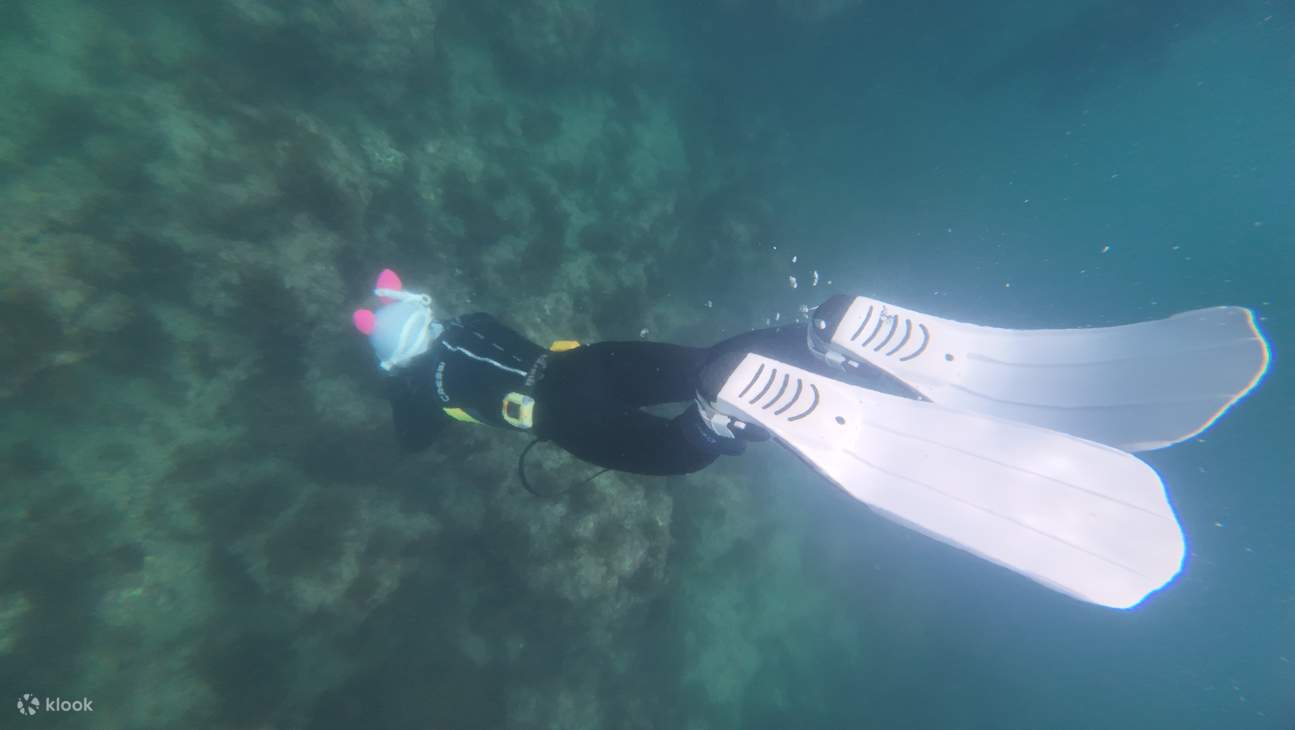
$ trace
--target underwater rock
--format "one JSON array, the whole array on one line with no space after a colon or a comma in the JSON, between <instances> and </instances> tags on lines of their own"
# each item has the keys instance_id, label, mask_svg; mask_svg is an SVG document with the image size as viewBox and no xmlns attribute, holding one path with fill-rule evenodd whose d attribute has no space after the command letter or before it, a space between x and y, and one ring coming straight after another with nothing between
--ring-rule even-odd
<instances>
[{"instance_id":1,"label":"underwater rock","mask_svg":"<svg viewBox=\"0 0 1295 730\"><path fill-rule=\"evenodd\" d=\"M610 16L616 3L605 0L506 0L501 2L481 2L476 10L493 31L491 39L508 73L520 78L541 78L552 79L554 75L575 72L588 74L591 61L607 62L614 54L610 42L615 36L616 27Z\"/></svg>"},{"instance_id":2,"label":"underwater rock","mask_svg":"<svg viewBox=\"0 0 1295 730\"><path fill-rule=\"evenodd\" d=\"M666 482L608 475L558 501L539 504L514 483L517 435L458 429L417 457L397 453L371 352L346 319L382 267L395 264L447 314L493 311L537 341L631 337L646 325L666 338L698 326L693 309L664 298L676 264L729 257L730 241L687 235L702 220L729 220L754 240L760 226L710 191L722 185L721 162L694 156L656 68L626 36L623 4L577 0L451 6L438 0L243 1L192 5L155 2L126 9L73 0L17 0L0 13L26 29L4 40L0 117L0 193L11 204L0 221L4 349L0 352L0 466L11 503L3 516L0 560L38 571L9 570L0 585L5 658L123 710L103 726L306 727L349 687L371 685L416 647L419 678L486 672L470 702L491 726L653 726L653 701L622 690L663 648L641 640L669 589L674 499ZM390 683L397 705L434 681ZM54 646L38 640L57 627L76 629ZM552 673L568 660L591 669Z\"/></svg>"},{"instance_id":3,"label":"underwater rock","mask_svg":"<svg viewBox=\"0 0 1295 730\"><path fill-rule=\"evenodd\" d=\"M429 541L437 531L436 523L426 514L403 515L391 501L356 491L327 488L312 490L273 519L266 531L249 534L232 548L234 552L244 558L249 575L269 595L279 594L306 615L321 611L344 614L345 623L356 623L381 604L398 588L405 574L416 567L403 558L408 544Z\"/></svg>"},{"instance_id":4,"label":"underwater rock","mask_svg":"<svg viewBox=\"0 0 1295 730\"><path fill-rule=\"evenodd\" d=\"M325 60L329 70L342 69L381 77L408 73L419 59L431 58L439 17L445 5L445 0L328 0L321 2L306 0L271 1L267 0L231 0L219 12L232 26L228 32L269 44L284 57L304 56L300 61Z\"/></svg>"}]
</instances>

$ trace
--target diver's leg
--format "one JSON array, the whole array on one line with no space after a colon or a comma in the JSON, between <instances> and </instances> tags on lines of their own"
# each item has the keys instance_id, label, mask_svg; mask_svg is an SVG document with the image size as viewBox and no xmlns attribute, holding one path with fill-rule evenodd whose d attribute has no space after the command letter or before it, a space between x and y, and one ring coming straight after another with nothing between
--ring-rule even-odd
<instances>
[{"instance_id":1,"label":"diver's leg","mask_svg":"<svg viewBox=\"0 0 1295 730\"><path fill-rule=\"evenodd\" d=\"M602 410L609 403L632 407L689 401L695 397L697 372L708 362L707 349L665 343L637 341L607 341L588 344L568 351L548 354L543 383L547 382L550 389L565 400L577 399L586 407Z\"/></svg>"},{"instance_id":2,"label":"diver's leg","mask_svg":"<svg viewBox=\"0 0 1295 730\"><path fill-rule=\"evenodd\" d=\"M723 439L708 429L698 414L696 403L673 419L653 415L632 407L605 407L600 410L572 408L561 402L561 394L549 391L541 394L536 406L534 432L536 436L553 442L575 456L592 464L619 471L656 476L686 474L702 469L722 455L741 453L743 445L733 439Z\"/></svg>"},{"instance_id":3,"label":"diver's leg","mask_svg":"<svg viewBox=\"0 0 1295 730\"><path fill-rule=\"evenodd\" d=\"M918 397L913 391L881 369L864 364L847 369L831 366L813 353L808 345L805 324L789 324L745 332L705 348L657 342L631 341L598 342L567 351L549 355L545 378L555 378L578 385L579 390L598 403L613 402L635 407L689 401L694 399L703 367L731 353L754 353L782 361L812 372L844 380L852 384L906 397Z\"/></svg>"},{"instance_id":4,"label":"diver's leg","mask_svg":"<svg viewBox=\"0 0 1295 730\"><path fill-rule=\"evenodd\" d=\"M600 394L599 399L635 406L691 401L695 396L700 372L711 362L730 352L751 352L782 360L806 369L830 372L829 368L811 354L806 346L805 325L789 325L743 333L706 348L646 341L611 341L595 343L550 356L546 375L577 381L583 390Z\"/></svg>"},{"instance_id":5,"label":"diver's leg","mask_svg":"<svg viewBox=\"0 0 1295 730\"><path fill-rule=\"evenodd\" d=\"M534 435L552 441L579 458L612 469L650 475L683 474L701 469L723 454L739 454L745 446L734 437L726 438L706 423L695 403L673 419L640 411L639 406L695 401L699 377L710 354L708 349L649 342L604 342L549 355L543 376L535 383Z\"/></svg>"}]
</instances>

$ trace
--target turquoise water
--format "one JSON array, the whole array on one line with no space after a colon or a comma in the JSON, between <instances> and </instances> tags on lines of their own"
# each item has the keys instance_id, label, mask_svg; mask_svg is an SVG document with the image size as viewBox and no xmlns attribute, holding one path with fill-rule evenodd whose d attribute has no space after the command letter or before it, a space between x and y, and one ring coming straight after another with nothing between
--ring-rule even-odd
<instances>
[{"instance_id":1,"label":"turquoise water","mask_svg":"<svg viewBox=\"0 0 1295 730\"><path fill-rule=\"evenodd\" d=\"M0 375L0 694L94 699L95 712L4 716L3 727L384 728L1067 728L1288 730L1295 727L1294 386L1283 356L1294 339L1295 9L1289 2L908 3L902 8L838 0L623 3L605 0L144 3L31 0L0 8ZM488 310L536 340L649 338L698 344L789 317L833 292L859 292L949 318L1012 327L1107 326L1223 303L1253 307L1273 346L1273 367L1261 386L1200 439L1143 456L1162 474L1190 545L1184 574L1131 612L1081 604L876 517L774 446L684 478L605 477L559 501L535 501L512 478L521 438L464 427L415 458L395 450L377 373L347 317L383 266L395 267L448 313Z\"/></svg>"}]
</instances>

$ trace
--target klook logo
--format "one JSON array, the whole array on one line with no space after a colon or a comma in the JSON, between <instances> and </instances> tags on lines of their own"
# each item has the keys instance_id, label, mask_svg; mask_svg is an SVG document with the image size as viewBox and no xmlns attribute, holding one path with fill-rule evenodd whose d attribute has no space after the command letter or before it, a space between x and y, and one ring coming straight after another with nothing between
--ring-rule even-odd
<instances>
[{"instance_id":1,"label":"klook logo","mask_svg":"<svg viewBox=\"0 0 1295 730\"><path fill-rule=\"evenodd\" d=\"M41 699L29 693L25 693L17 700L17 707L20 714L27 716L35 715L42 709L46 712L94 712L93 700L84 697L80 699L72 700L56 697L46 697L42 703Z\"/></svg>"}]
</instances>

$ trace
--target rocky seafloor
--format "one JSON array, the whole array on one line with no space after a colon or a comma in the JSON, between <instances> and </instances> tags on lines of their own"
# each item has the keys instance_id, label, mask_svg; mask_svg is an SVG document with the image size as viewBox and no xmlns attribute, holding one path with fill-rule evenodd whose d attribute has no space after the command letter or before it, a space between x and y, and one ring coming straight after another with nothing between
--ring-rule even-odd
<instances>
[{"instance_id":1,"label":"rocky seafloor","mask_svg":"<svg viewBox=\"0 0 1295 730\"><path fill-rule=\"evenodd\" d=\"M43 726L122 728L488 727L493 728L734 727L761 671L793 672L801 650L781 643L787 627L811 620L848 663L860 630L799 585L798 537L768 527L782 495L748 478L769 466L756 457L683 480L608 475L560 500L534 500L513 481L519 436L463 427L417 458L397 452L371 355L347 319L381 267L392 266L449 312L489 310L536 340L654 337L701 344L764 319L768 302L733 295L732 269L772 281L782 275L763 252L777 231L761 195L768 156L760 152L770 141L759 120L733 120L672 52L669 28L639 4L606 0L225 0L209 3L7 0L0 9L0 466L5 504L0 521L0 688L95 699L95 717L39 717ZM818 23L848 3L837 2L720 3L733 12L778 14L785 23Z\"/></svg>"}]
</instances>

